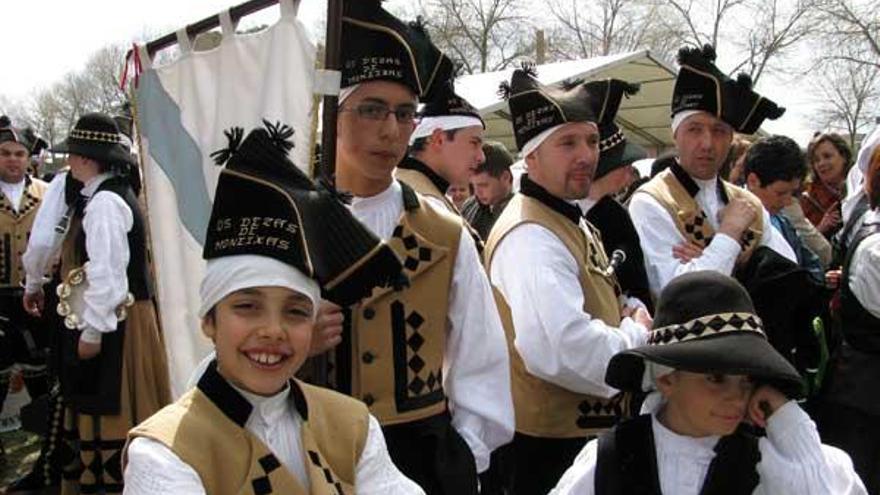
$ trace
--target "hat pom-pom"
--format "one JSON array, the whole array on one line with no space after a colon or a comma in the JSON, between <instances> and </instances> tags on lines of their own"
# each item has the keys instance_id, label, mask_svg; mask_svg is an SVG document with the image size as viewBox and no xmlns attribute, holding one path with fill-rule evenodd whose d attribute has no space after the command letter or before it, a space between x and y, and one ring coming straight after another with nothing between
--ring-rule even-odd
<instances>
[{"instance_id":1,"label":"hat pom-pom","mask_svg":"<svg viewBox=\"0 0 880 495\"><path fill-rule=\"evenodd\" d=\"M533 78L537 78L538 76L536 66L534 62L526 60L523 60L520 65L520 69L527 75Z\"/></svg>"},{"instance_id":2,"label":"hat pom-pom","mask_svg":"<svg viewBox=\"0 0 880 495\"><path fill-rule=\"evenodd\" d=\"M737 77L736 83L745 89L751 89L753 86L753 81L750 75L746 73L739 73Z\"/></svg>"},{"instance_id":3,"label":"hat pom-pom","mask_svg":"<svg viewBox=\"0 0 880 495\"><path fill-rule=\"evenodd\" d=\"M700 62L707 62L711 63L715 61L717 55L714 47L709 44L704 44L701 48L693 47L684 47L679 50L677 57L678 65L693 64L697 64Z\"/></svg>"},{"instance_id":4,"label":"hat pom-pom","mask_svg":"<svg viewBox=\"0 0 880 495\"><path fill-rule=\"evenodd\" d=\"M8 127L11 125L11 121L9 117L7 115L4 115L0 116L0 127Z\"/></svg>"},{"instance_id":5,"label":"hat pom-pom","mask_svg":"<svg viewBox=\"0 0 880 495\"><path fill-rule=\"evenodd\" d=\"M223 131L226 137L229 145L225 148L214 152L210 154L216 164L221 166L226 164L231 157L236 153L244 137L244 130L240 127L234 127Z\"/></svg>"},{"instance_id":6,"label":"hat pom-pom","mask_svg":"<svg viewBox=\"0 0 880 495\"><path fill-rule=\"evenodd\" d=\"M508 81L502 81L499 85L499 87L497 91L497 95L502 99L509 100L512 94L512 88Z\"/></svg>"},{"instance_id":7,"label":"hat pom-pom","mask_svg":"<svg viewBox=\"0 0 880 495\"><path fill-rule=\"evenodd\" d=\"M419 15L414 21L409 21L408 25L411 29L426 37L430 39L428 34L423 16Z\"/></svg>"},{"instance_id":8,"label":"hat pom-pom","mask_svg":"<svg viewBox=\"0 0 880 495\"><path fill-rule=\"evenodd\" d=\"M295 146L291 139L294 134L294 130L289 126L280 122L273 124L263 118L263 123L267 131L270 140L276 148L286 154L288 152Z\"/></svg>"},{"instance_id":9,"label":"hat pom-pom","mask_svg":"<svg viewBox=\"0 0 880 495\"><path fill-rule=\"evenodd\" d=\"M624 94L628 97L637 94L640 90L641 85L638 83L633 83L625 82L623 86L623 90Z\"/></svg>"}]
</instances>

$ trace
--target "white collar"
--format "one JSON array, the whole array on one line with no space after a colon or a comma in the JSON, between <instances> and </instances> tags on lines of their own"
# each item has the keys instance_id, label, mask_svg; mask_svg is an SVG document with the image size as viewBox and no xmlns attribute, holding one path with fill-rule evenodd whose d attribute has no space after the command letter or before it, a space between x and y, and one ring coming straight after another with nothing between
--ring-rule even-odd
<instances>
[{"instance_id":1,"label":"white collar","mask_svg":"<svg viewBox=\"0 0 880 495\"><path fill-rule=\"evenodd\" d=\"M87 182L82 189L80 193L82 196L91 197L102 183L111 177L113 175L110 173L103 173L94 177Z\"/></svg>"},{"instance_id":2,"label":"white collar","mask_svg":"<svg viewBox=\"0 0 880 495\"><path fill-rule=\"evenodd\" d=\"M695 178L696 177L691 177L698 186L702 192L706 190L714 191L717 186L717 176L716 176L706 180Z\"/></svg>"},{"instance_id":3,"label":"white collar","mask_svg":"<svg viewBox=\"0 0 880 495\"><path fill-rule=\"evenodd\" d=\"M254 408L248 421L257 420L269 425L273 424L281 420L290 408L288 399L291 389L290 385L286 384L282 390L271 396L262 396L244 390L234 385L232 385Z\"/></svg>"},{"instance_id":4,"label":"white collar","mask_svg":"<svg viewBox=\"0 0 880 495\"><path fill-rule=\"evenodd\" d=\"M352 198L351 207L354 209L367 209L381 205L395 198L399 198L402 193L402 189L397 180L393 179L389 187L375 195L367 197L362 197L356 196Z\"/></svg>"},{"instance_id":5,"label":"white collar","mask_svg":"<svg viewBox=\"0 0 880 495\"><path fill-rule=\"evenodd\" d=\"M25 177L20 181L15 183L11 183L4 181L0 180L0 186L7 188L13 189L22 188L26 182L26 177Z\"/></svg>"},{"instance_id":6,"label":"white collar","mask_svg":"<svg viewBox=\"0 0 880 495\"><path fill-rule=\"evenodd\" d=\"M658 449L662 449L666 451L674 451L690 457L714 457L715 453L714 449L716 445L721 437L717 435L702 437L694 437L677 434L662 424L657 417L657 414L652 414L652 427L654 435L655 444Z\"/></svg>"}]
</instances>

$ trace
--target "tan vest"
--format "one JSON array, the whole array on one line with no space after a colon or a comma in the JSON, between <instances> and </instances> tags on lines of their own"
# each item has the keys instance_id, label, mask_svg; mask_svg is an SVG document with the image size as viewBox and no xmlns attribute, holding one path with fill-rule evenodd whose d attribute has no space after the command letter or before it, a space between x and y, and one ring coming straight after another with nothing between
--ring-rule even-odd
<instances>
[{"instance_id":1,"label":"tan vest","mask_svg":"<svg viewBox=\"0 0 880 495\"><path fill-rule=\"evenodd\" d=\"M668 211L680 232L686 239L704 247L708 246L715 233L707 218L706 214L677 178L671 170L667 169L639 188L637 192L647 193ZM742 251L738 258L737 263L745 263L759 244L763 234L763 206L759 199L749 192L725 181L721 181L728 198L742 198L752 203L759 213L752 224L745 232L740 240Z\"/></svg>"},{"instance_id":2,"label":"tan vest","mask_svg":"<svg viewBox=\"0 0 880 495\"><path fill-rule=\"evenodd\" d=\"M629 409L630 397L624 393L609 400L574 392L530 374L514 345L515 333L509 307L499 293L495 294L505 329L511 360L511 380L516 419L516 430L521 433L542 438L573 438L597 434L613 425ZM497 247L510 231L521 224L534 223L543 226L555 234L578 262L580 283L584 297L583 311L613 327L620 325L620 309L617 296L619 289L615 278L604 273L609 263L596 230L590 226L591 236L567 218L535 199L521 194L516 194L507 206L492 229L486 245L485 257L487 268L491 271L492 257Z\"/></svg>"},{"instance_id":3,"label":"tan vest","mask_svg":"<svg viewBox=\"0 0 880 495\"><path fill-rule=\"evenodd\" d=\"M19 210L17 214L5 194L0 194L0 239L0 288L20 288L25 279L25 273L22 263L22 256L26 248L36 214L48 184L40 180L28 177L24 180L28 181L20 200Z\"/></svg>"},{"instance_id":4,"label":"tan vest","mask_svg":"<svg viewBox=\"0 0 880 495\"><path fill-rule=\"evenodd\" d=\"M382 425L410 422L442 413L446 410L446 400L442 385L442 368L447 336L447 317L450 290L462 225L461 219L430 204L404 184L404 199L405 211L388 242L403 262L405 275L409 278L409 287L399 291L389 288L378 288L359 304L350 308L351 344L345 351L350 351L350 390L341 389L364 401Z\"/></svg>"},{"instance_id":5,"label":"tan vest","mask_svg":"<svg viewBox=\"0 0 880 495\"><path fill-rule=\"evenodd\" d=\"M439 190L435 184L424 174L417 170L396 168L394 175L397 180L405 183L418 193L422 195L434 198L441 201L448 207L450 211L455 213L460 214L455 204L451 202L444 192Z\"/></svg>"},{"instance_id":6,"label":"tan vest","mask_svg":"<svg viewBox=\"0 0 880 495\"><path fill-rule=\"evenodd\" d=\"M197 472L208 495L261 495L265 494L306 495L354 494L357 465L364 448L368 432L368 413L363 404L335 392L297 382L307 407L307 414L303 414L301 446L309 478L310 489L308 493L291 472L285 468L265 444L253 434L236 423L197 387L129 431L128 442L137 437L146 437L162 443ZM123 453L123 466L128 462Z\"/></svg>"}]
</instances>

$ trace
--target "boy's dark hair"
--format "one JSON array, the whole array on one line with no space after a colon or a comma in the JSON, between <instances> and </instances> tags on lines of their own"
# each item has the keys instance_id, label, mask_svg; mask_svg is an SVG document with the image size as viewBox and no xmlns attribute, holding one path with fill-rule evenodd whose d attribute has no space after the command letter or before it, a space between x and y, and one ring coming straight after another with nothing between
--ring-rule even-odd
<instances>
[{"instance_id":1,"label":"boy's dark hair","mask_svg":"<svg viewBox=\"0 0 880 495\"><path fill-rule=\"evenodd\" d=\"M513 157L501 142L488 141L483 143L482 147L485 157L485 161L478 165L474 172L475 174L486 173L495 179L500 178L505 171L509 171L513 161Z\"/></svg>"},{"instance_id":2,"label":"boy's dark hair","mask_svg":"<svg viewBox=\"0 0 880 495\"><path fill-rule=\"evenodd\" d=\"M785 136L775 135L756 141L749 149L746 155L744 166L744 173L746 177L752 172L758 177L761 187L765 187L777 181L783 181L787 182L796 179L803 179L806 173L807 168L804 154L795 141Z\"/></svg>"},{"instance_id":3,"label":"boy's dark hair","mask_svg":"<svg viewBox=\"0 0 880 495\"><path fill-rule=\"evenodd\" d=\"M409 146L408 154L413 154L423 152L426 148L428 143L429 135L424 137L418 138ZM443 130L448 140L454 140L456 133L461 129L453 129L451 130Z\"/></svg>"}]
</instances>

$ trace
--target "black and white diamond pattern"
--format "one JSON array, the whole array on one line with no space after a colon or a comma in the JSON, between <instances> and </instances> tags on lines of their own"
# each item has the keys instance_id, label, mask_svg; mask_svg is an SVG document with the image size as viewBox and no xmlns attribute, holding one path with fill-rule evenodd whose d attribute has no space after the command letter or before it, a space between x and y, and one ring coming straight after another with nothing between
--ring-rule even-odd
<instances>
[{"instance_id":1,"label":"black and white diamond pattern","mask_svg":"<svg viewBox=\"0 0 880 495\"><path fill-rule=\"evenodd\" d=\"M273 489L270 478L271 473L280 467L280 463L276 457L270 453L258 460L264 474L261 476L252 480L251 484L254 491L255 495L267 495L273 493Z\"/></svg>"},{"instance_id":2,"label":"black and white diamond pattern","mask_svg":"<svg viewBox=\"0 0 880 495\"><path fill-rule=\"evenodd\" d=\"M429 247L420 246L415 235L407 230L401 225L397 225L394 230L392 237L398 239L405 251L405 258L403 262L405 269L411 272L416 272L422 262L430 262L432 258L432 251Z\"/></svg>"},{"instance_id":3,"label":"black and white diamond pattern","mask_svg":"<svg viewBox=\"0 0 880 495\"><path fill-rule=\"evenodd\" d=\"M412 396L420 396L438 390L440 383L440 370L425 370L426 363L418 353L425 343L425 338L421 335L420 329L426 320L417 312L413 310L405 319L407 336L406 340L408 376L407 389Z\"/></svg>"},{"instance_id":4,"label":"black and white diamond pattern","mask_svg":"<svg viewBox=\"0 0 880 495\"><path fill-rule=\"evenodd\" d=\"M705 247L711 242L712 236L708 231L708 221L704 212L700 211L692 220L685 222L684 227L686 233L696 242Z\"/></svg>"},{"instance_id":5,"label":"black and white diamond pattern","mask_svg":"<svg viewBox=\"0 0 880 495\"><path fill-rule=\"evenodd\" d=\"M308 452L308 456L313 465L322 471L327 485L334 487L338 495L344 495L341 483L337 480L331 470L323 464L321 457L316 451L310 450Z\"/></svg>"},{"instance_id":6,"label":"black and white diamond pattern","mask_svg":"<svg viewBox=\"0 0 880 495\"><path fill-rule=\"evenodd\" d=\"M673 325L656 329L651 332L648 338L649 345L660 345L685 341L701 337L705 335L736 331L749 331L763 334L761 319L755 315L747 313L724 313L715 315L709 315L678 325Z\"/></svg>"},{"instance_id":7,"label":"black and white diamond pattern","mask_svg":"<svg viewBox=\"0 0 880 495\"><path fill-rule=\"evenodd\" d=\"M576 421L577 426L582 429L587 429L599 427L607 427L609 421L615 421L619 418L623 417L625 412L622 402L624 395L620 394L608 400L595 398L586 399L578 405L578 417Z\"/></svg>"}]
</instances>

